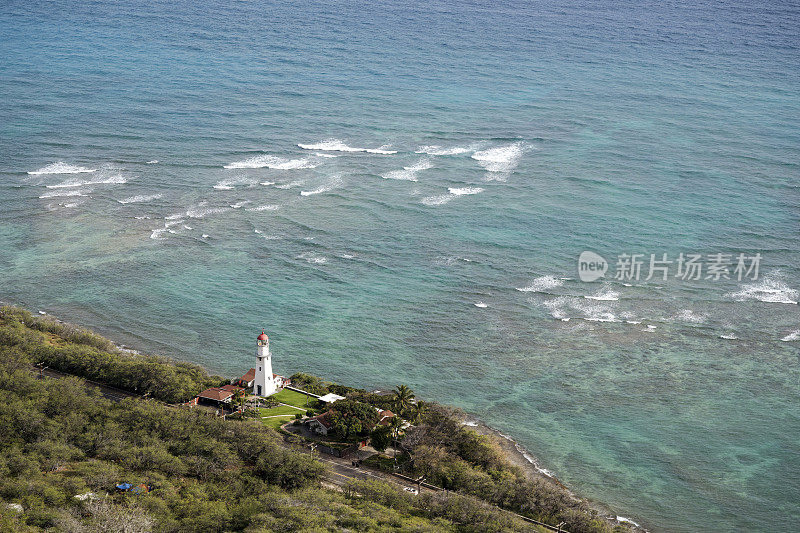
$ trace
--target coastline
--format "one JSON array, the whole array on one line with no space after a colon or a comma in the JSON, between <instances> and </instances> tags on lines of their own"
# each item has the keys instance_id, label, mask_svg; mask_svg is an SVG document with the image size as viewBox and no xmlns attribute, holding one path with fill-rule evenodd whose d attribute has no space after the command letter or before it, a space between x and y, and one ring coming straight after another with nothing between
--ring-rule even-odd
<instances>
[{"instance_id":1,"label":"coastline","mask_svg":"<svg viewBox=\"0 0 800 533\"><path fill-rule=\"evenodd\" d=\"M556 485L565 491L574 499L584 502L600 516L628 527L633 533L650 533L647 529L631 519L613 513L610 507L602 502L590 500L577 494L569 487L565 485L549 470L543 467L535 456L521 444L512 437L488 425L470 413L466 412L464 424L481 435L489 437L498 444L505 458L508 462L522 471L526 477L532 480L541 479ZM134 356L147 357L147 353L142 352L130 346L108 339L120 352ZM65 321L45 311L37 309L34 315L44 316L58 323L83 329L86 327L69 321ZM9 302L0 300L0 306L15 305ZM180 360L165 356L173 361L180 362ZM200 365L192 361L185 361L193 364Z\"/></svg>"},{"instance_id":2,"label":"coastline","mask_svg":"<svg viewBox=\"0 0 800 533\"><path fill-rule=\"evenodd\" d=\"M578 495L569 487L564 484L550 471L542 466L536 457L527 449L512 437L486 424L482 421L467 413L467 420L464 424L480 434L491 438L498 444L507 460L513 465L517 467L531 480L542 479L555 484L566 491L575 499L584 501L601 516L628 527L632 531L638 533L649 533L649 531L640 524L629 518L615 514L611 508L605 503L588 499Z\"/></svg>"}]
</instances>

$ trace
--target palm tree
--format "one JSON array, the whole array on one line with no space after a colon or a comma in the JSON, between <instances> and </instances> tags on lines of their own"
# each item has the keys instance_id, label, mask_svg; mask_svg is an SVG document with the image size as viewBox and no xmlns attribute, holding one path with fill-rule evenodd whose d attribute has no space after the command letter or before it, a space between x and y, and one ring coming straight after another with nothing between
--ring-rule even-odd
<instances>
[{"instance_id":1,"label":"palm tree","mask_svg":"<svg viewBox=\"0 0 800 533\"><path fill-rule=\"evenodd\" d=\"M246 402L246 398L245 394L243 390L236 390L233 395L232 400L233 405L237 408L238 411L242 411L244 408Z\"/></svg>"},{"instance_id":2,"label":"palm tree","mask_svg":"<svg viewBox=\"0 0 800 533\"><path fill-rule=\"evenodd\" d=\"M427 410L427 406L424 401L420 400L415 403L413 408L411 412L410 421L413 425L419 424L426 410Z\"/></svg>"},{"instance_id":3,"label":"palm tree","mask_svg":"<svg viewBox=\"0 0 800 533\"><path fill-rule=\"evenodd\" d=\"M413 402L415 396L412 390L405 385L398 385L394 392L395 396L394 401L395 408L398 414L402 415L410 406Z\"/></svg>"},{"instance_id":4,"label":"palm tree","mask_svg":"<svg viewBox=\"0 0 800 533\"><path fill-rule=\"evenodd\" d=\"M403 423L399 416L395 416L390 420L389 425L392 432L393 439L394 455L394 460L396 465L397 449L397 445L399 434L400 429L402 429Z\"/></svg>"}]
</instances>

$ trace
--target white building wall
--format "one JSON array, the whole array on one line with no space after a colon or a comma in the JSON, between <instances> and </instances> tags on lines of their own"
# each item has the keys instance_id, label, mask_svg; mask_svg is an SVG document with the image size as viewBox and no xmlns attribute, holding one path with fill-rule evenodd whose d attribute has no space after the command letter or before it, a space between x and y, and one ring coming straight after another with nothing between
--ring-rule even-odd
<instances>
[{"instance_id":1,"label":"white building wall","mask_svg":"<svg viewBox=\"0 0 800 533\"><path fill-rule=\"evenodd\" d=\"M277 391L277 387L273 377L271 358L271 354L269 348L269 340L257 344L257 358L255 370L255 376L253 389L253 393L258 396L268 396L273 394Z\"/></svg>"}]
</instances>

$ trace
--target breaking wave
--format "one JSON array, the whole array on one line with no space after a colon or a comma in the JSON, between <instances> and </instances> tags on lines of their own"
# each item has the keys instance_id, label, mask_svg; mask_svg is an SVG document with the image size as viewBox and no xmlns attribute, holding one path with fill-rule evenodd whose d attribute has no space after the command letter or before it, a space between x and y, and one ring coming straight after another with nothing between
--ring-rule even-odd
<instances>
[{"instance_id":1,"label":"breaking wave","mask_svg":"<svg viewBox=\"0 0 800 533\"><path fill-rule=\"evenodd\" d=\"M463 195L470 195L477 194L484 191L484 189L480 187L465 187L459 188L449 187L448 190L450 194L458 196Z\"/></svg>"},{"instance_id":2,"label":"breaking wave","mask_svg":"<svg viewBox=\"0 0 800 533\"><path fill-rule=\"evenodd\" d=\"M315 189L308 191L301 191L300 194L302 196L309 196L318 194L330 191L341 185L342 181L340 177L334 177L330 182Z\"/></svg>"},{"instance_id":3,"label":"breaking wave","mask_svg":"<svg viewBox=\"0 0 800 533\"><path fill-rule=\"evenodd\" d=\"M543 292L563 285L563 280L553 277L555 276L546 275L534 279L531 284L525 287L515 289L521 292Z\"/></svg>"},{"instance_id":4,"label":"breaking wave","mask_svg":"<svg viewBox=\"0 0 800 533\"><path fill-rule=\"evenodd\" d=\"M506 146L492 148L475 152L471 157L477 161L485 169L490 172L496 172L507 173L513 171L516 167L524 151L524 147L523 143L519 142Z\"/></svg>"},{"instance_id":5,"label":"breaking wave","mask_svg":"<svg viewBox=\"0 0 800 533\"><path fill-rule=\"evenodd\" d=\"M46 166L34 171L28 171L27 174L32 175L63 174L89 173L98 171L95 169L90 169L85 167L72 165L59 161Z\"/></svg>"},{"instance_id":6,"label":"breaking wave","mask_svg":"<svg viewBox=\"0 0 800 533\"><path fill-rule=\"evenodd\" d=\"M375 149L353 147L349 146L339 139L330 139L319 143L309 144L298 143L298 147L308 150L330 151L351 152L364 152L368 153L389 155L398 153L396 150L388 150L383 147Z\"/></svg>"},{"instance_id":7,"label":"breaking wave","mask_svg":"<svg viewBox=\"0 0 800 533\"><path fill-rule=\"evenodd\" d=\"M122 204L137 203L141 203L150 201L162 198L163 194L155 194L151 195L138 195L134 196L121 200L117 200L118 203Z\"/></svg>"},{"instance_id":8,"label":"breaking wave","mask_svg":"<svg viewBox=\"0 0 800 533\"><path fill-rule=\"evenodd\" d=\"M601 301L619 301L619 293L612 290L604 289L606 290L600 290L597 294L593 295L585 295L584 298L587 299Z\"/></svg>"},{"instance_id":9,"label":"breaking wave","mask_svg":"<svg viewBox=\"0 0 800 533\"><path fill-rule=\"evenodd\" d=\"M791 288L778 278L779 273L775 271L756 283L742 285L739 291L725 295L737 301L755 300L767 303L798 304L798 291Z\"/></svg>"},{"instance_id":10,"label":"breaking wave","mask_svg":"<svg viewBox=\"0 0 800 533\"><path fill-rule=\"evenodd\" d=\"M242 161L234 162L224 166L227 169L247 169L266 168L282 170L303 169L309 169L314 168L318 165L311 163L309 159L305 158L299 159L288 159L270 155L263 155L250 158Z\"/></svg>"},{"instance_id":11,"label":"breaking wave","mask_svg":"<svg viewBox=\"0 0 800 533\"><path fill-rule=\"evenodd\" d=\"M237 176L237 177L225 179L218 182L213 186L214 189L221 190L230 190L234 189L238 185L253 185L257 182L252 179L245 176Z\"/></svg>"},{"instance_id":12,"label":"breaking wave","mask_svg":"<svg viewBox=\"0 0 800 533\"><path fill-rule=\"evenodd\" d=\"M272 211L277 210L281 207L280 206L275 204L271 204L267 205L264 205L250 208L246 208L245 211L255 212L264 211Z\"/></svg>"},{"instance_id":13,"label":"breaking wave","mask_svg":"<svg viewBox=\"0 0 800 533\"><path fill-rule=\"evenodd\" d=\"M65 188L77 187L90 185L111 184L123 184L127 182L127 178L120 175L115 175L105 178L100 178L84 180L73 179L65 181L59 184L47 185L45 187L50 189Z\"/></svg>"},{"instance_id":14,"label":"breaking wave","mask_svg":"<svg viewBox=\"0 0 800 533\"><path fill-rule=\"evenodd\" d=\"M430 169L432 165L430 159L423 159L412 165L404 167L400 170L391 171L381 176L383 179L389 179L413 181L417 181L417 173L423 170Z\"/></svg>"},{"instance_id":15,"label":"breaking wave","mask_svg":"<svg viewBox=\"0 0 800 533\"><path fill-rule=\"evenodd\" d=\"M683 309L671 318L685 322L697 324L701 324L705 322L707 317L704 315L700 315L696 314L690 309Z\"/></svg>"},{"instance_id":16,"label":"breaking wave","mask_svg":"<svg viewBox=\"0 0 800 533\"><path fill-rule=\"evenodd\" d=\"M444 194L440 195L436 195L427 197L422 199L421 203L428 206L433 206L442 205L448 202L454 198L454 195L450 194Z\"/></svg>"},{"instance_id":17,"label":"breaking wave","mask_svg":"<svg viewBox=\"0 0 800 533\"><path fill-rule=\"evenodd\" d=\"M318 255L312 252L305 252L295 257L298 259L302 259L311 264L324 264L328 262L328 260L326 257Z\"/></svg>"},{"instance_id":18,"label":"breaking wave","mask_svg":"<svg viewBox=\"0 0 800 533\"><path fill-rule=\"evenodd\" d=\"M53 191L46 193L38 197L41 199L60 197L83 197L87 195L93 191L90 189L86 189L84 190Z\"/></svg>"},{"instance_id":19,"label":"breaking wave","mask_svg":"<svg viewBox=\"0 0 800 533\"><path fill-rule=\"evenodd\" d=\"M425 154L439 156L459 155L475 151L476 149L475 144L468 147L459 147L459 146L447 148L437 145L427 145L425 146L421 146L414 152L420 154Z\"/></svg>"},{"instance_id":20,"label":"breaking wave","mask_svg":"<svg viewBox=\"0 0 800 533\"><path fill-rule=\"evenodd\" d=\"M782 340L780 341L786 342L790 342L800 340L800 330L796 330L780 339Z\"/></svg>"}]
</instances>

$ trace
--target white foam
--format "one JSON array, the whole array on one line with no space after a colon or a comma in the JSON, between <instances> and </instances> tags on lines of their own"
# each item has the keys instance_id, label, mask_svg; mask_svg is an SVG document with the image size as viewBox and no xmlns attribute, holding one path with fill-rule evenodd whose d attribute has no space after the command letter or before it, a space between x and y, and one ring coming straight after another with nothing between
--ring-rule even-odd
<instances>
[{"instance_id":1,"label":"white foam","mask_svg":"<svg viewBox=\"0 0 800 533\"><path fill-rule=\"evenodd\" d=\"M727 294L725 295L737 301L755 300L767 303L798 304L798 291L789 287L778 277L780 273L776 271L769 274L761 280L755 283L741 285L741 290L737 292Z\"/></svg>"},{"instance_id":2,"label":"white foam","mask_svg":"<svg viewBox=\"0 0 800 533\"><path fill-rule=\"evenodd\" d=\"M800 330L796 330L782 338L781 337L781 341L786 342L790 342L798 340L800 340Z\"/></svg>"},{"instance_id":3,"label":"white foam","mask_svg":"<svg viewBox=\"0 0 800 533\"><path fill-rule=\"evenodd\" d=\"M474 306L480 308L487 308L488 306L487 304L481 301L474 303Z\"/></svg>"},{"instance_id":4,"label":"white foam","mask_svg":"<svg viewBox=\"0 0 800 533\"><path fill-rule=\"evenodd\" d=\"M260 185L267 186L275 185L275 182L269 181L263 181L265 182L260 182Z\"/></svg>"},{"instance_id":5,"label":"white foam","mask_svg":"<svg viewBox=\"0 0 800 533\"><path fill-rule=\"evenodd\" d=\"M475 152L471 157L477 161L484 168L490 172L496 172L507 173L513 171L522 156L524 151L524 147L523 143L519 142L510 145L492 148Z\"/></svg>"},{"instance_id":6,"label":"white foam","mask_svg":"<svg viewBox=\"0 0 800 533\"><path fill-rule=\"evenodd\" d=\"M538 472L550 478L557 479L555 475L550 471L540 466L537 460L521 445L511 437L500 432L498 434L513 444L518 452L530 463L531 463Z\"/></svg>"},{"instance_id":7,"label":"white foam","mask_svg":"<svg viewBox=\"0 0 800 533\"><path fill-rule=\"evenodd\" d=\"M253 178L249 177L245 175L240 175L233 177L224 179L218 182L213 187L214 189L221 190L230 190L235 188L236 186L241 185L251 186L256 184L258 182Z\"/></svg>"},{"instance_id":8,"label":"white foam","mask_svg":"<svg viewBox=\"0 0 800 533\"><path fill-rule=\"evenodd\" d=\"M191 218L203 218L209 215L217 214L225 212L231 209L228 207L224 207L214 208L212 207L208 208L202 205L187 210L186 215Z\"/></svg>"},{"instance_id":9,"label":"white foam","mask_svg":"<svg viewBox=\"0 0 800 533\"><path fill-rule=\"evenodd\" d=\"M138 195L134 196L121 200L116 201L121 204L136 203L141 203L159 199L164 195L161 194L155 194L151 195Z\"/></svg>"},{"instance_id":10,"label":"white foam","mask_svg":"<svg viewBox=\"0 0 800 533\"><path fill-rule=\"evenodd\" d=\"M280 207L279 205L271 204L267 205L264 205L250 208L246 208L245 211L257 212L260 211L274 211L279 209Z\"/></svg>"},{"instance_id":11,"label":"white foam","mask_svg":"<svg viewBox=\"0 0 800 533\"><path fill-rule=\"evenodd\" d=\"M301 191L300 194L302 196L309 196L323 193L328 192L342 185L342 179L338 176L334 176L329 182L315 189L308 191Z\"/></svg>"},{"instance_id":12,"label":"white foam","mask_svg":"<svg viewBox=\"0 0 800 533\"><path fill-rule=\"evenodd\" d=\"M587 299L599 301L619 301L619 293L612 290L601 290L598 294L594 295L585 295L584 298Z\"/></svg>"},{"instance_id":13,"label":"white foam","mask_svg":"<svg viewBox=\"0 0 800 533\"><path fill-rule=\"evenodd\" d=\"M417 173L423 170L431 169L432 164L430 160L425 158L412 165L404 167L400 170L391 171L381 176L383 179L389 179L413 181L417 181Z\"/></svg>"},{"instance_id":14,"label":"white foam","mask_svg":"<svg viewBox=\"0 0 800 533\"><path fill-rule=\"evenodd\" d=\"M646 329L643 331L653 331L658 328L654 325L646 325Z\"/></svg>"},{"instance_id":15,"label":"white foam","mask_svg":"<svg viewBox=\"0 0 800 533\"><path fill-rule=\"evenodd\" d=\"M581 316L572 318L579 318L586 321L593 322L620 322L609 305L604 303L590 303L576 297L563 296L543 302L543 305L549 309L552 317L564 321L569 318L567 315L567 308L577 311Z\"/></svg>"},{"instance_id":16,"label":"white foam","mask_svg":"<svg viewBox=\"0 0 800 533\"><path fill-rule=\"evenodd\" d=\"M466 195L470 195L477 194L484 191L484 189L479 187L466 187L458 188L450 187L448 189L449 193L457 196Z\"/></svg>"},{"instance_id":17,"label":"white foam","mask_svg":"<svg viewBox=\"0 0 800 533\"><path fill-rule=\"evenodd\" d=\"M525 287L515 289L521 292L543 292L563 285L563 280L555 278L554 276L546 275L534 279L531 284Z\"/></svg>"},{"instance_id":18,"label":"white foam","mask_svg":"<svg viewBox=\"0 0 800 533\"><path fill-rule=\"evenodd\" d=\"M193 228L185 224L183 226L184 229L189 230L191 231Z\"/></svg>"},{"instance_id":19,"label":"white foam","mask_svg":"<svg viewBox=\"0 0 800 533\"><path fill-rule=\"evenodd\" d=\"M236 209L240 208L249 203L251 202L248 200L244 200L230 205L231 208Z\"/></svg>"},{"instance_id":20,"label":"white foam","mask_svg":"<svg viewBox=\"0 0 800 533\"><path fill-rule=\"evenodd\" d=\"M415 153L432 155L437 156L442 156L457 155L471 152L476 150L476 146L472 145L468 147L459 147L459 146L447 148L437 145L428 145L424 146L420 146Z\"/></svg>"},{"instance_id":21,"label":"white foam","mask_svg":"<svg viewBox=\"0 0 800 533\"><path fill-rule=\"evenodd\" d=\"M92 169L80 166L71 165L64 162L59 161L46 166L34 171L28 171L27 174L32 175L63 174L71 174L97 172L97 169Z\"/></svg>"},{"instance_id":22,"label":"white foam","mask_svg":"<svg viewBox=\"0 0 800 533\"><path fill-rule=\"evenodd\" d=\"M619 522L624 523L628 523L636 527L641 527L640 525L629 518L622 516L616 516L616 520Z\"/></svg>"},{"instance_id":23,"label":"white foam","mask_svg":"<svg viewBox=\"0 0 800 533\"><path fill-rule=\"evenodd\" d=\"M739 338L736 335L732 334L722 334L718 336L720 337L718 338L729 340L735 340Z\"/></svg>"},{"instance_id":24,"label":"white foam","mask_svg":"<svg viewBox=\"0 0 800 533\"><path fill-rule=\"evenodd\" d=\"M127 182L127 180L124 176L118 175L108 177L84 180L74 179L65 181L61 183L52 185L46 185L46 188L54 189L61 188L70 188L90 185L109 184L123 184Z\"/></svg>"},{"instance_id":25,"label":"white foam","mask_svg":"<svg viewBox=\"0 0 800 533\"><path fill-rule=\"evenodd\" d=\"M320 152L313 154L317 157L328 158L337 158L338 156L333 154L319 153Z\"/></svg>"},{"instance_id":26,"label":"white foam","mask_svg":"<svg viewBox=\"0 0 800 533\"><path fill-rule=\"evenodd\" d=\"M282 170L305 169L315 168L317 165L311 163L309 159L305 158L299 159L288 159L270 155L260 155L245 160L234 162L224 166L227 169L249 169L266 168Z\"/></svg>"},{"instance_id":27,"label":"white foam","mask_svg":"<svg viewBox=\"0 0 800 533\"><path fill-rule=\"evenodd\" d=\"M318 255L312 252L305 252L295 257L298 259L302 259L311 264L324 264L328 262L328 260L326 257Z\"/></svg>"},{"instance_id":28,"label":"white foam","mask_svg":"<svg viewBox=\"0 0 800 533\"><path fill-rule=\"evenodd\" d=\"M157 160L149 160L151 161L147 161L146 164L151 165L159 163L159 161Z\"/></svg>"},{"instance_id":29,"label":"white foam","mask_svg":"<svg viewBox=\"0 0 800 533\"><path fill-rule=\"evenodd\" d=\"M276 188L281 189L290 189L297 186L301 185L306 182L304 181L306 180L295 180L288 183L283 184L279 185L276 185Z\"/></svg>"},{"instance_id":30,"label":"white foam","mask_svg":"<svg viewBox=\"0 0 800 533\"><path fill-rule=\"evenodd\" d=\"M353 152L365 152L369 153L389 155L398 153L394 150L388 150L383 147L375 149L353 147L349 146L339 139L331 139L313 144L298 144L298 147L308 150L330 151Z\"/></svg>"},{"instance_id":31,"label":"white foam","mask_svg":"<svg viewBox=\"0 0 800 533\"><path fill-rule=\"evenodd\" d=\"M39 196L40 199L59 197L67 197L86 196L93 191L90 189L82 189L80 190L52 191Z\"/></svg>"},{"instance_id":32,"label":"white foam","mask_svg":"<svg viewBox=\"0 0 800 533\"><path fill-rule=\"evenodd\" d=\"M206 239L210 236L207 234L202 234L202 238L205 239Z\"/></svg>"},{"instance_id":33,"label":"white foam","mask_svg":"<svg viewBox=\"0 0 800 533\"><path fill-rule=\"evenodd\" d=\"M706 322L706 315L700 315L696 314L690 309L683 309L671 318L676 320L680 320L685 322L699 324Z\"/></svg>"},{"instance_id":34,"label":"white foam","mask_svg":"<svg viewBox=\"0 0 800 533\"><path fill-rule=\"evenodd\" d=\"M425 205L432 206L442 205L448 202L454 198L454 195L448 194L444 194L440 195L436 195L427 197L422 199L421 203Z\"/></svg>"}]
</instances>

